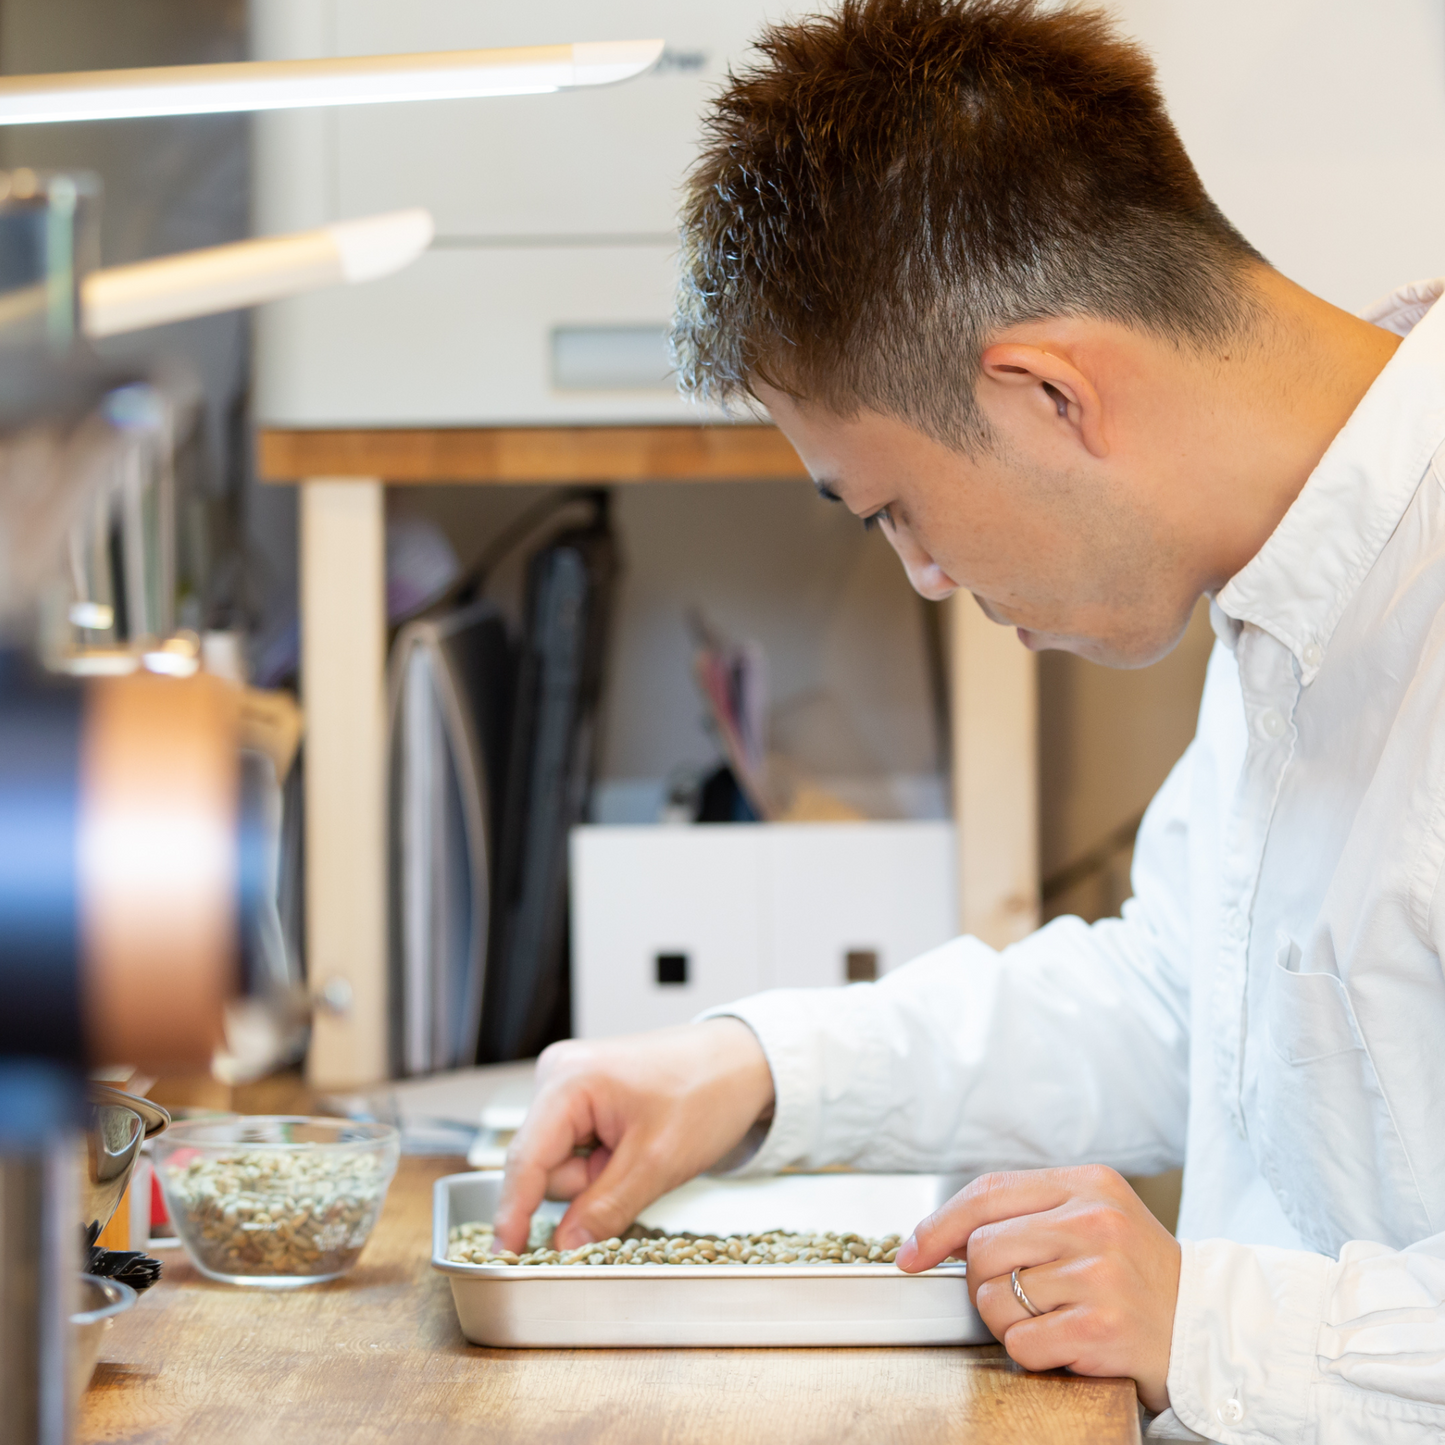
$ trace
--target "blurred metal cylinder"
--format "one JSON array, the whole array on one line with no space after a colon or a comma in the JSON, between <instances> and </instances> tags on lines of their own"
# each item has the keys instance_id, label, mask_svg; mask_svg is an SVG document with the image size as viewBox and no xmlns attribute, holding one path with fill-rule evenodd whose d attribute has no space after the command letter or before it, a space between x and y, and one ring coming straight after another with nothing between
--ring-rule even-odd
<instances>
[{"instance_id":1,"label":"blurred metal cylinder","mask_svg":"<svg viewBox=\"0 0 1445 1445\"><path fill-rule=\"evenodd\" d=\"M79 1129L81 1091L77 1078L59 1065L0 1059L0 1441L59 1445L67 1438L71 1406L68 1364L68 1320L73 1311L79 1267L75 1159Z\"/></svg>"}]
</instances>

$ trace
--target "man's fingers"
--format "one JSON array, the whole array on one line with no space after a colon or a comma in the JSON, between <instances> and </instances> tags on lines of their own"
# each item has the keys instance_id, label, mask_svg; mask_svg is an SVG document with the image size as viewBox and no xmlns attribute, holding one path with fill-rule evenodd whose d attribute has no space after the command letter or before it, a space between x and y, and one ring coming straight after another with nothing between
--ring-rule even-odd
<instances>
[{"instance_id":1,"label":"man's fingers","mask_svg":"<svg viewBox=\"0 0 1445 1445\"><path fill-rule=\"evenodd\" d=\"M588 1171L588 1158L574 1155L547 1175L545 1197L550 1200L570 1200L582 1192L591 1181Z\"/></svg>"},{"instance_id":2,"label":"man's fingers","mask_svg":"<svg viewBox=\"0 0 1445 1445\"><path fill-rule=\"evenodd\" d=\"M575 1198L558 1226L554 1236L554 1248L565 1250L618 1235L634 1222L638 1214L676 1182L647 1169L639 1156L641 1151L624 1139L588 1188Z\"/></svg>"},{"instance_id":3,"label":"man's fingers","mask_svg":"<svg viewBox=\"0 0 1445 1445\"><path fill-rule=\"evenodd\" d=\"M594 1042L568 1041L549 1047L538 1062L538 1094L510 1152L496 1222L498 1243L517 1251L523 1246L529 1219L550 1183L556 1192L573 1194L573 1204L557 1233L558 1247L580 1244L588 1237L607 1237L631 1221L639 1209L728 1151L773 1100L773 1083L766 1056L752 1029L737 1019L714 1019L648 1035ZM576 1146L600 1141L619 1153L597 1148L580 1171L569 1162Z\"/></svg>"},{"instance_id":4,"label":"man's fingers","mask_svg":"<svg viewBox=\"0 0 1445 1445\"><path fill-rule=\"evenodd\" d=\"M525 1157L509 1162L504 1179L501 1196L493 1221L497 1244L518 1254L525 1249L532 1215L545 1196L548 1180L548 1170L538 1159Z\"/></svg>"},{"instance_id":5,"label":"man's fingers","mask_svg":"<svg viewBox=\"0 0 1445 1445\"><path fill-rule=\"evenodd\" d=\"M962 1253L967 1258L970 1287L976 1290L981 1283L1002 1276L1006 1278L1012 1270L1037 1267L1062 1258L1072 1252L1073 1242L1062 1226L1064 1222L1063 1211L1051 1210L1040 1214L1027 1215L980 1226L972 1232Z\"/></svg>"},{"instance_id":6,"label":"man's fingers","mask_svg":"<svg viewBox=\"0 0 1445 1445\"><path fill-rule=\"evenodd\" d=\"M1013 1275L1011 1271L980 1281L975 1285L975 1304L980 1316L996 1338L1002 1341L1009 1330L1026 1320L1033 1318L1013 1290ZM1041 1317L1076 1302L1076 1291L1070 1291L1067 1275L1055 1265L1046 1264L1029 1268L1017 1266L1019 1283L1026 1297Z\"/></svg>"},{"instance_id":7,"label":"man's fingers","mask_svg":"<svg viewBox=\"0 0 1445 1445\"><path fill-rule=\"evenodd\" d=\"M998 1173L980 1176L921 1222L899 1251L897 1266L910 1273L931 1268L953 1253L963 1250L975 1229L1004 1220L1042 1213L1059 1207L1086 1185L1086 1177L1097 1172L1091 1169L1049 1169Z\"/></svg>"},{"instance_id":8,"label":"man's fingers","mask_svg":"<svg viewBox=\"0 0 1445 1445\"><path fill-rule=\"evenodd\" d=\"M611 1151L602 1146L597 1146L585 1153L575 1153L548 1173L544 1198L550 1200L570 1200L581 1194L598 1176L611 1158Z\"/></svg>"},{"instance_id":9,"label":"man's fingers","mask_svg":"<svg viewBox=\"0 0 1445 1445\"><path fill-rule=\"evenodd\" d=\"M1000 1336L1010 1357L1028 1371L1041 1371L1063 1368L1082 1374L1098 1374L1097 1370L1082 1367L1087 1346L1084 1342L1092 1333L1090 1322L1092 1312L1084 1307L1069 1304L1038 1318L1026 1318L1011 1325Z\"/></svg>"},{"instance_id":10,"label":"man's fingers","mask_svg":"<svg viewBox=\"0 0 1445 1445\"><path fill-rule=\"evenodd\" d=\"M591 1107L585 1096L569 1097L560 1091L544 1090L537 1098L509 1150L500 1200L494 1219L498 1243L518 1253L525 1247L531 1218L547 1192L552 1175L568 1163L577 1144L592 1136ZM581 1189L586 1180L577 1180L577 1189Z\"/></svg>"}]
</instances>

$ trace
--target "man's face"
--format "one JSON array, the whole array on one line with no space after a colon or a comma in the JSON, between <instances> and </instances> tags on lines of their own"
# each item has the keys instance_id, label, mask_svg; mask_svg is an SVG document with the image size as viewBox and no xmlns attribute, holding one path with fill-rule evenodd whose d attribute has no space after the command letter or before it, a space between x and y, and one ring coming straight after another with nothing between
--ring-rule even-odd
<instances>
[{"instance_id":1,"label":"man's face","mask_svg":"<svg viewBox=\"0 0 1445 1445\"><path fill-rule=\"evenodd\" d=\"M823 496L837 500L862 520L874 519L898 554L916 591L934 601L966 588L993 621L1014 627L1030 650L1061 649L1113 666L1139 667L1159 659L1178 641L1201 590L1198 577L1181 562L1157 480L1133 481L1128 456L1114 455L1106 465L1027 422L1012 435L995 423L996 445L973 457L954 451L893 417L865 411L848 419L761 386L760 397L797 450Z\"/></svg>"}]
</instances>

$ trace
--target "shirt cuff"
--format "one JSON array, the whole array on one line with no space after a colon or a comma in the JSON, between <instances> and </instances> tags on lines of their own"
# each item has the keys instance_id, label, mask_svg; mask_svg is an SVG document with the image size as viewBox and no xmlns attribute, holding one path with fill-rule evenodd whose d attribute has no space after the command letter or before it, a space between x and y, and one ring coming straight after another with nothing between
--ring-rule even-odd
<instances>
[{"instance_id":1,"label":"shirt cuff","mask_svg":"<svg viewBox=\"0 0 1445 1445\"><path fill-rule=\"evenodd\" d=\"M1169 1402L1176 1416L1194 1431L1229 1445L1301 1445L1312 1439L1311 1401L1318 1374L1317 1349L1332 1261L1321 1255L1273 1248L1244 1246L1226 1240L1184 1241L1168 1377Z\"/></svg>"},{"instance_id":2,"label":"shirt cuff","mask_svg":"<svg viewBox=\"0 0 1445 1445\"><path fill-rule=\"evenodd\" d=\"M858 997L869 985L833 990L772 990L706 1011L697 1018L734 1017L750 1026L765 1053L773 1079L775 1101L772 1122L749 1158L737 1150L720 1163L719 1171L740 1177L771 1174L798 1163L814 1167L839 1161L823 1155L824 1109L849 1116L847 1134L867 1135L861 1118L869 1100L883 1097L887 1081L879 1075L879 1064L862 1040L867 1033L854 1013L867 1005ZM847 1079L847 1088L835 1087L839 1078Z\"/></svg>"}]
</instances>

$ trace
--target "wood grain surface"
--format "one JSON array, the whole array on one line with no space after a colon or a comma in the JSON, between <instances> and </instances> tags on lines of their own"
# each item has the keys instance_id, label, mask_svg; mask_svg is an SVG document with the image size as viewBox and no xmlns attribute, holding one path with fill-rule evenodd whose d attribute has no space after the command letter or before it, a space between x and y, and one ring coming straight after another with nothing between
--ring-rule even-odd
<instances>
[{"instance_id":1,"label":"wood grain surface","mask_svg":"<svg viewBox=\"0 0 1445 1445\"><path fill-rule=\"evenodd\" d=\"M430 1195L433 1180L462 1166L457 1159L404 1159L379 1225L356 1270L333 1284L280 1294L208 1283L177 1255L167 1261L164 1278L106 1337L93 1385L83 1400L75 1438L82 1442L183 1442L187 1445L421 1445L457 1441L526 1445L730 1445L895 1442L899 1445L1138 1444L1139 1429L1133 1382L1025 1374L996 1349L497 1351L468 1346L460 1334L446 1281L429 1268Z\"/></svg>"},{"instance_id":2,"label":"wood grain surface","mask_svg":"<svg viewBox=\"0 0 1445 1445\"><path fill-rule=\"evenodd\" d=\"M600 483L804 478L807 474L789 442L773 427L759 425L663 426L305 430L261 430L258 439L258 466L263 480L286 482L316 479L368 478L393 483Z\"/></svg>"}]
</instances>

